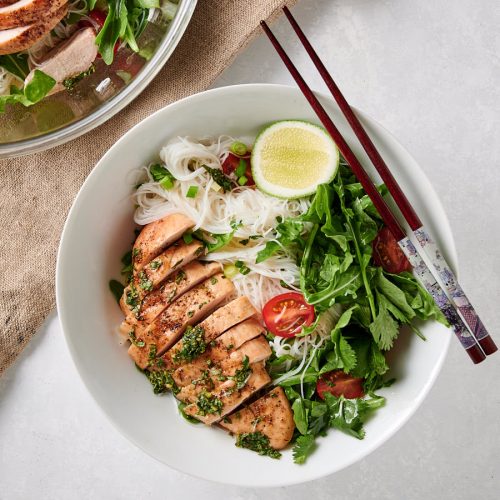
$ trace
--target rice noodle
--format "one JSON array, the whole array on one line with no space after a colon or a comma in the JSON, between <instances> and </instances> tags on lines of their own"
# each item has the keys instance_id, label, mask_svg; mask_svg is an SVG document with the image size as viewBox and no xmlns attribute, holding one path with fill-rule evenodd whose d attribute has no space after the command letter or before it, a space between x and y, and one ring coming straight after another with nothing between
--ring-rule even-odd
<instances>
[{"instance_id":1,"label":"rice noodle","mask_svg":"<svg viewBox=\"0 0 500 500\"><path fill-rule=\"evenodd\" d=\"M265 248L266 243L273 240L275 236L273 231L278 217L294 217L306 211L310 203L306 200L283 200L269 196L251 187L238 187L231 191L224 193L216 184L203 165L211 168L220 169L234 139L228 136L221 136L216 139L195 140L187 137L173 139L162 150L160 156L171 173L177 180L173 188L167 191L152 178L148 168L144 167L137 177L133 179L134 183L145 178L146 182L137 189L134 198L137 208L135 212L135 222L141 225L149 223L171 213L182 212L196 222L194 230L200 229L209 233L218 234L234 233L234 239L230 244L205 257L206 260L213 260L226 264L233 264L237 261L241 261L250 269L251 273L235 280L241 288L252 287L253 292L248 294L258 308L264 303L258 286L251 285L254 274L259 280L259 286L263 289L273 289L285 290L278 284L281 279L290 287L296 287L298 280L298 269L294 260L282 252L259 264L255 263L258 252ZM190 186L196 186L198 190L195 198L185 197ZM240 244L241 239L247 244Z\"/></svg>"}]
</instances>

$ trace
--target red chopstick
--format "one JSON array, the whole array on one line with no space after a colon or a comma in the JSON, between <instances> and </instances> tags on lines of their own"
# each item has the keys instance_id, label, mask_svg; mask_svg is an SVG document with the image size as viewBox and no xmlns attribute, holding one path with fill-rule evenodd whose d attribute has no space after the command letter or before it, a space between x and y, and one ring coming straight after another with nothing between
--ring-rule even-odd
<instances>
[{"instance_id":1,"label":"red chopstick","mask_svg":"<svg viewBox=\"0 0 500 500\"><path fill-rule=\"evenodd\" d=\"M402 214L412 230L420 244L440 276L442 284L446 289L452 301L485 353L489 355L497 351L497 347L482 322L459 283L440 250L424 228L423 224L372 141L345 98L288 8L284 7L284 12L291 25L330 91L365 151L383 180Z\"/></svg>"},{"instance_id":2,"label":"red chopstick","mask_svg":"<svg viewBox=\"0 0 500 500\"><path fill-rule=\"evenodd\" d=\"M455 334L474 363L479 363L485 359L485 355L473 336L470 335L469 331L444 292L437 282L411 241L407 237L400 225L371 180L342 136L314 94L308 86L266 23L261 20L261 25L276 50L307 100L331 136L381 216L385 224L391 231L397 240L400 246L410 260L419 279L432 296L436 303L448 320Z\"/></svg>"}]
</instances>

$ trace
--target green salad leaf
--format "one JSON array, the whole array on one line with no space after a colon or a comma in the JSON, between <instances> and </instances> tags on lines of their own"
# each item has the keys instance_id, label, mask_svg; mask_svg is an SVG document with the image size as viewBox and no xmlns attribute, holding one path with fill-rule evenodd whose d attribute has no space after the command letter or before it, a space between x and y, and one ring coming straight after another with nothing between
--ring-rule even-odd
<instances>
[{"instance_id":1,"label":"green salad leaf","mask_svg":"<svg viewBox=\"0 0 500 500\"><path fill-rule=\"evenodd\" d=\"M6 104L12 104L19 103L27 107L34 105L46 96L55 85L56 81L51 77L40 70L36 69L32 80L26 85L22 89L12 86L10 90L10 94L6 95L0 96L0 113L4 112Z\"/></svg>"}]
</instances>

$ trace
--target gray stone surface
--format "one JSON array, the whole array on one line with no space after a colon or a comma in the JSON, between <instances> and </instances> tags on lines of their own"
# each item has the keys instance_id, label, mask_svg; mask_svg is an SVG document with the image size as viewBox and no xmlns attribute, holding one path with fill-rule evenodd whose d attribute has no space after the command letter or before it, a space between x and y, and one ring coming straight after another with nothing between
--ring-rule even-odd
<instances>
[{"instance_id":1,"label":"gray stone surface","mask_svg":"<svg viewBox=\"0 0 500 500\"><path fill-rule=\"evenodd\" d=\"M500 486L500 354L474 368L454 340L442 372L428 398L407 425L386 444L364 460L328 478L300 486L268 490L249 490L213 484L173 472L140 452L112 428L84 388L68 355L55 314L13 367L0 380L0 499L121 499L125 498L282 499L447 499L498 498ZM500 56L500 4L495 0L440 0L426 1L398 0L302 0L294 12L351 102L381 122L410 150L432 181L450 218L459 254L461 279L491 330L500 342L500 235ZM253 82L292 83L265 38L256 40L218 80L217 86ZM283 21L276 23L276 31L315 89L324 89Z\"/></svg>"}]
</instances>

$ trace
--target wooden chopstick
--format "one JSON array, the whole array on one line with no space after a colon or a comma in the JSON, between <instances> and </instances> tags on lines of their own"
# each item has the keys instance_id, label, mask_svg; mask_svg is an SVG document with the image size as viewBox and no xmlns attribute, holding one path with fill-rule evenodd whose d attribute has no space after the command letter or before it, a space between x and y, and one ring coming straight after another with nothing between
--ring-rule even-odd
<instances>
[{"instance_id":1,"label":"wooden chopstick","mask_svg":"<svg viewBox=\"0 0 500 500\"><path fill-rule=\"evenodd\" d=\"M358 119L337 85L300 27L288 8L284 7L284 12L291 25L324 81L362 146L384 182L402 214L409 225L420 245L435 269L440 283L446 290L450 299L455 306L486 355L490 355L498 349L459 283L455 275L446 261L442 252L425 229L423 224L364 128Z\"/></svg>"},{"instance_id":2,"label":"wooden chopstick","mask_svg":"<svg viewBox=\"0 0 500 500\"><path fill-rule=\"evenodd\" d=\"M386 225L397 239L400 246L412 265L419 280L431 295L433 299L445 316L455 334L474 363L482 362L486 357L473 335L471 335L465 324L451 303L443 289L438 283L413 244L406 234L350 148L314 94L308 86L268 26L265 21L261 21L261 26L305 97L334 141L378 211Z\"/></svg>"}]
</instances>

